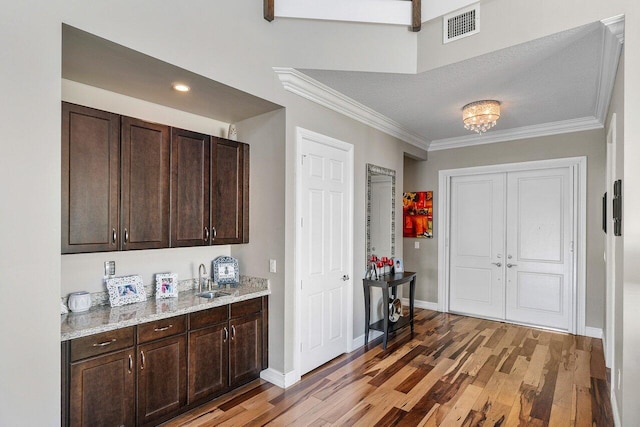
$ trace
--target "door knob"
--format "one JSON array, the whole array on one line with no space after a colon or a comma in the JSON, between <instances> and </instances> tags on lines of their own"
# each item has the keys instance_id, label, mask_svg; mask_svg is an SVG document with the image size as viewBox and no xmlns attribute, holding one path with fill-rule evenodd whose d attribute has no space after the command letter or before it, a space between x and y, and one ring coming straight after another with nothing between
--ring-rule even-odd
<instances>
[{"instance_id":1,"label":"door knob","mask_svg":"<svg viewBox=\"0 0 640 427\"><path fill-rule=\"evenodd\" d=\"M493 264L497 266L497 267L501 267L502 266L501 262L493 262L495 263L491 263Z\"/></svg>"},{"instance_id":2,"label":"door knob","mask_svg":"<svg viewBox=\"0 0 640 427\"><path fill-rule=\"evenodd\" d=\"M514 264L508 263L506 266L509 268L511 268L518 265Z\"/></svg>"},{"instance_id":3,"label":"door knob","mask_svg":"<svg viewBox=\"0 0 640 427\"><path fill-rule=\"evenodd\" d=\"M343 281L348 281L350 279L348 275L343 275L342 278Z\"/></svg>"}]
</instances>

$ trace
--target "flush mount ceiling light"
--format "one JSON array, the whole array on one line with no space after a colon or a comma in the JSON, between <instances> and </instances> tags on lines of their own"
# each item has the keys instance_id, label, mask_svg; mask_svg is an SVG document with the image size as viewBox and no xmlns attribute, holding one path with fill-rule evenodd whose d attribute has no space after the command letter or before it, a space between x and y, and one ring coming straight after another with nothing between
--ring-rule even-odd
<instances>
[{"instance_id":1,"label":"flush mount ceiling light","mask_svg":"<svg viewBox=\"0 0 640 427\"><path fill-rule=\"evenodd\" d=\"M172 86L174 90L181 92L188 92L190 89L191 88L187 85L182 83L174 83Z\"/></svg>"},{"instance_id":2,"label":"flush mount ceiling light","mask_svg":"<svg viewBox=\"0 0 640 427\"><path fill-rule=\"evenodd\" d=\"M497 120L500 118L500 102L495 100L482 100L467 104L463 108L463 120L465 129L477 132L479 134L485 132L496 125Z\"/></svg>"}]
</instances>

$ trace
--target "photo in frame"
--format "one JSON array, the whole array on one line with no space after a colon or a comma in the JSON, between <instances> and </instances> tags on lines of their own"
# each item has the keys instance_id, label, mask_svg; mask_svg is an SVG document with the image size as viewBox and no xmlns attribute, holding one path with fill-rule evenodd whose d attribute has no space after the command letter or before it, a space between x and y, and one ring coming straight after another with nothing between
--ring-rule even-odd
<instances>
[{"instance_id":1,"label":"photo in frame","mask_svg":"<svg viewBox=\"0 0 640 427\"><path fill-rule=\"evenodd\" d=\"M214 282L220 284L239 284L239 275L238 260L232 257L224 256L219 256L212 261L212 273Z\"/></svg>"},{"instance_id":2,"label":"photo in frame","mask_svg":"<svg viewBox=\"0 0 640 427\"><path fill-rule=\"evenodd\" d=\"M156 285L155 295L156 299L169 298L173 298L178 297L178 282L176 274L168 273L159 273L155 275Z\"/></svg>"},{"instance_id":3,"label":"photo in frame","mask_svg":"<svg viewBox=\"0 0 640 427\"><path fill-rule=\"evenodd\" d=\"M116 307L137 302L146 301L146 295L141 276L137 275L111 278L106 280L106 284L109 296L109 299L111 307Z\"/></svg>"},{"instance_id":4,"label":"photo in frame","mask_svg":"<svg viewBox=\"0 0 640 427\"><path fill-rule=\"evenodd\" d=\"M401 258L395 258L394 261L394 272L395 274L404 272L404 268L403 261Z\"/></svg>"}]
</instances>

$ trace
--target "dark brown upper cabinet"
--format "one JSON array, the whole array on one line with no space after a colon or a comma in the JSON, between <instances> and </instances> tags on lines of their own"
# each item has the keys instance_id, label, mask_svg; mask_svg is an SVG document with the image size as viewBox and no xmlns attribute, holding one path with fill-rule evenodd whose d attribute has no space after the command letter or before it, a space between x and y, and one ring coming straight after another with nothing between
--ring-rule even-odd
<instances>
[{"instance_id":1,"label":"dark brown upper cabinet","mask_svg":"<svg viewBox=\"0 0 640 427\"><path fill-rule=\"evenodd\" d=\"M62 131L62 254L122 250L148 249L219 244L247 243L249 239L249 145L123 116L63 102Z\"/></svg>"},{"instance_id":2,"label":"dark brown upper cabinet","mask_svg":"<svg viewBox=\"0 0 640 427\"><path fill-rule=\"evenodd\" d=\"M245 243L249 242L249 145L224 139L212 137L212 181L211 192L212 232L212 244L224 244Z\"/></svg>"},{"instance_id":3,"label":"dark brown upper cabinet","mask_svg":"<svg viewBox=\"0 0 640 427\"><path fill-rule=\"evenodd\" d=\"M211 233L210 216L210 166L211 140L210 136L179 129L173 128L171 139L172 165L171 180L171 247L209 245Z\"/></svg>"},{"instance_id":4,"label":"dark brown upper cabinet","mask_svg":"<svg viewBox=\"0 0 640 427\"><path fill-rule=\"evenodd\" d=\"M119 205L120 117L114 114L68 103L62 103L62 250L62 254L89 252L111 251L119 249Z\"/></svg>"},{"instance_id":5,"label":"dark brown upper cabinet","mask_svg":"<svg viewBox=\"0 0 640 427\"><path fill-rule=\"evenodd\" d=\"M169 127L123 116L121 127L122 152L121 169L121 250L165 248L169 246L169 202L170 188L169 184L170 168L170 138Z\"/></svg>"}]
</instances>

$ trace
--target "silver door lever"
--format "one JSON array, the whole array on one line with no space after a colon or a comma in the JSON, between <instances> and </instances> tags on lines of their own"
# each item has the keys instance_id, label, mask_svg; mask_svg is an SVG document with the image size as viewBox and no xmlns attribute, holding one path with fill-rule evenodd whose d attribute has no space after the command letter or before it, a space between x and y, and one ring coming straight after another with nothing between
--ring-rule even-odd
<instances>
[{"instance_id":1,"label":"silver door lever","mask_svg":"<svg viewBox=\"0 0 640 427\"><path fill-rule=\"evenodd\" d=\"M495 263L491 263L493 264L497 266L497 267L501 267L502 266L501 262L493 262Z\"/></svg>"},{"instance_id":2,"label":"silver door lever","mask_svg":"<svg viewBox=\"0 0 640 427\"><path fill-rule=\"evenodd\" d=\"M350 279L348 275L343 275L342 278L343 281L348 281Z\"/></svg>"},{"instance_id":3,"label":"silver door lever","mask_svg":"<svg viewBox=\"0 0 640 427\"><path fill-rule=\"evenodd\" d=\"M508 263L506 266L509 268L511 268L518 265L514 264Z\"/></svg>"}]
</instances>

